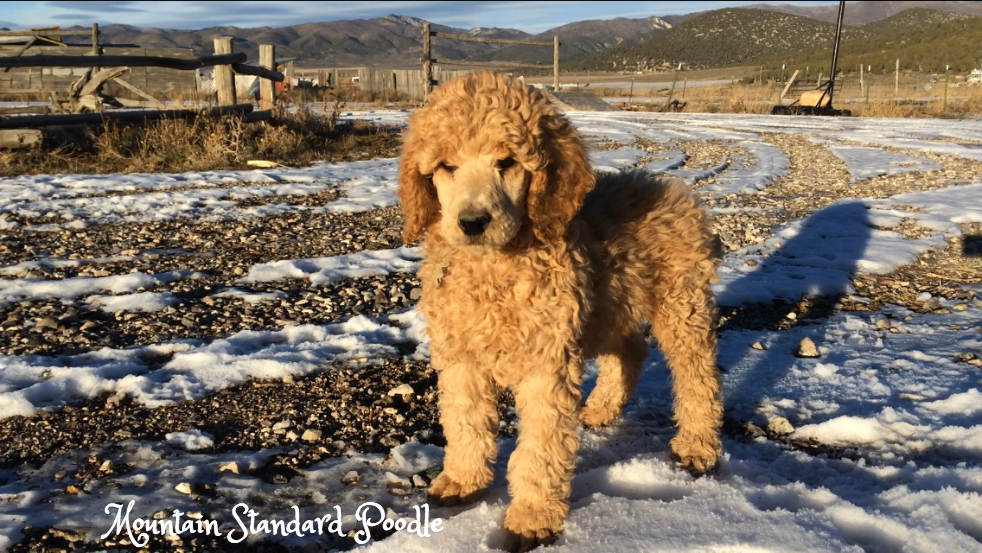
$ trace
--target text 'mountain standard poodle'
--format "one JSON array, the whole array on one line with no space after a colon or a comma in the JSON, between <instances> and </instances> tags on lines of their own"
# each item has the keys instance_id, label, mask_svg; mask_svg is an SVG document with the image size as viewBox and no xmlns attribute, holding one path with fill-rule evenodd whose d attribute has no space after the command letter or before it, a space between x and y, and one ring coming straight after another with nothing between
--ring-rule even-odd
<instances>
[{"instance_id":1,"label":"text 'mountain standard poodle'","mask_svg":"<svg viewBox=\"0 0 982 553\"><path fill-rule=\"evenodd\" d=\"M648 323L672 373L676 435L670 443L672 454L687 469L698 474L715 467L720 453L721 404L719 375L716 365L715 306L710 287L715 271L713 240L706 215L682 181L657 179L642 171L595 175L578 132L541 94L509 76L480 72L446 83L431 94L427 105L411 114L399 170L399 195L405 216L404 239L409 243L424 235L419 309L427 321L432 364L438 372L440 418L447 441L443 471L431 484L429 495L447 505L474 499L493 482L491 466L496 454L497 386L511 387L519 417L517 445L507 465L511 502L504 517L508 550L527 550L550 541L562 530L578 444L577 424L592 427L612 423L633 393L647 350ZM583 360L596 357L600 369L595 388L582 407L580 390Z\"/></svg>"}]
</instances>

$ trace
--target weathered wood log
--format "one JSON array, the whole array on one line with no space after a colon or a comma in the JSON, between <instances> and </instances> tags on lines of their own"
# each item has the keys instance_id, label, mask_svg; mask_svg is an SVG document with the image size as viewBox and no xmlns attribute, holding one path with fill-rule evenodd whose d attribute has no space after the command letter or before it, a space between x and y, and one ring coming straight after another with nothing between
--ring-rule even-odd
<instances>
[{"instance_id":1,"label":"weathered wood log","mask_svg":"<svg viewBox=\"0 0 982 553\"><path fill-rule=\"evenodd\" d=\"M34 115L7 117L0 120L0 129L29 128L42 127L52 125L101 124L106 121L150 121L162 119L193 119L200 116L215 117L229 115L245 115L251 113L254 109L253 104L237 104L230 106L223 106L206 110L171 110L129 111L51 115Z\"/></svg>"},{"instance_id":2,"label":"weathered wood log","mask_svg":"<svg viewBox=\"0 0 982 553\"><path fill-rule=\"evenodd\" d=\"M260 108L263 110L269 110L273 108L275 104L275 90L274 83L267 79L262 79L260 83ZM266 69L275 70L275 49L273 45L262 44L259 49L260 61L260 66Z\"/></svg>"},{"instance_id":3,"label":"weathered wood log","mask_svg":"<svg viewBox=\"0 0 982 553\"><path fill-rule=\"evenodd\" d=\"M47 106L24 106L20 107L0 107L0 115L21 114L47 114L51 112L51 108Z\"/></svg>"},{"instance_id":4,"label":"weathered wood log","mask_svg":"<svg viewBox=\"0 0 982 553\"><path fill-rule=\"evenodd\" d=\"M142 98L151 104L155 109L166 109L165 104L147 93L144 92L124 79L120 76L115 76L113 81L126 89ZM124 105L127 103L117 97L117 100Z\"/></svg>"},{"instance_id":5,"label":"weathered wood log","mask_svg":"<svg viewBox=\"0 0 982 553\"><path fill-rule=\"evenodd\" d=\"M13 149L26 148L41 141L42 137L42 131L34 129L12 129L10 130L0 130L0 148Z\"/></svg>"},{"instance_id":6,"label":"weathered wood log","mask_svg":"<svg viewBox=\"0 0 982 553\"><path fill-rule=\"evenodd\" d=\"M217 101L219 106L224 106L236 104L236 92L235 88L234 75L231 68L226 65L219 65L214 68L214 83L217 96ZM214 40L214 48L216 55L231 55L233 51L233 46L232 37L228 36L226 37L216 37Z\"/></svg>"},{"instance_id":7,"label":"weathered wood log","mask_svg":"<svg viewBox=\"0 0 982 553\"><path fill-rule=\"evenodd\" d=\"M23 56L15 58L3 57L1 62L4 66L15 67L111 67L118 66L141 67L162 67L180 70L191 70L219 65L238 64L244 63L247 58L245 53L233 53L222 55L204 56L199 58L183 59L158 56L124 56L114 55L92 56Z\"/></svg>"},{"instance_id":8,"label":"weathered wood log","mask_svg":"<svg viewBox=\"0 0 982 553\"><path fill-rule=\"evenodd\" d=\"M126 67L110 67L101 70L92 75L90 79L80 89L77 96L82 97L87 95L100 93L103 86L110 80L119 77L128 70Z\"/></svg>"}]
</instances>

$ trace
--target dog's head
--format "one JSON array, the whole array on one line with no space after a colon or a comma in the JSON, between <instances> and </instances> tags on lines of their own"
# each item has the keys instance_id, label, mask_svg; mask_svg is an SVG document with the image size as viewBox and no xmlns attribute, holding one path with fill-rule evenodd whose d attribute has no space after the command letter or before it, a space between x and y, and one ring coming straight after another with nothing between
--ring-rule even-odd
<instances>
[{"instance_id":1,"label":"dog's head","mask_svg":"<svg viewBox=\"0 0 982 553\"><path fill-rule=\"evenodd\" d=\"M423 230L441 233L444 240L453 245L501 248L512 241L525 226L529 226L536 239L546 243L562 239L569 224L595 180L581 138L566 118L556 112L540 91L530 90L521 80L488 72L479 72L448 82L432 93L426 106L410 116L399 171L399 196L405 216L404 241L413 242Z\"/></svg>"}]
</instances>

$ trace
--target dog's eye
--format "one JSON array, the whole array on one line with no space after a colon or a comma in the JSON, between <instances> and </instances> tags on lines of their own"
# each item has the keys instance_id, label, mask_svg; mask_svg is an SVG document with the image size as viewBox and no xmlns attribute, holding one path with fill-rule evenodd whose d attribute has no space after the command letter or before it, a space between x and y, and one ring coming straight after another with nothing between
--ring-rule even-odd
<instances>
[{"instance_id":1,"label":"dog's eye","mask_svg":"<svg viewBox=\"0 0 982 553\"><path fill-rule=\"evenodd\" d=\"M448 172L452 174L458 169L454 166L450 166L442 162L440 162L436 168L441 169Z\"/></svg>"},{"instance_id":2,"label":"dog's eye","mask_svg":"<svg viewBox=\"0 0 982 553\"><path fill-rule=\"evenodd\" d=\"M503 171L508 169L515 165L516 161L512 158L501 159L496 161L495 166L499 171Z\"/></svg>"}]
</instances>

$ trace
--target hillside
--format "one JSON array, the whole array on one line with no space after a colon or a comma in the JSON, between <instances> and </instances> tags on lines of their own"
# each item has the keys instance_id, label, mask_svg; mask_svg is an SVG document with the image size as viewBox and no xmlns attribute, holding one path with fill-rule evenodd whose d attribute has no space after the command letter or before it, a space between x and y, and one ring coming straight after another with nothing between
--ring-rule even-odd
<instances>
[{"instance_id":1,"label":"hillside","mask_svg":"<svg viewBox=\"0 0 982 553\"><path fill-rule=\"evenodd\" d=\"M565 68L572 70L650 70L663 64L672 65L682 62L689 68L694 69L752 63L762 59L791 54L805 48L819 48L831 45L835 26L805 17L781 13L747 9L724 9L699 14L670 29L656 35L639 44L616 47L570 63ZM848 27L843 34L848 37L866 36L866 31Z\"/></svg>"},{"instance_id":2,"label":"hillside","mask_svg":"<svg viewBox=\"0 0 982 553\"><path fill-rule=\"evenodd\" d=\"M861 26L890 17L912 8L917 8L949 12L977 16L982 16L982 2L978 1L856 1L847 3L844 16L846 25L855 26ZM814 6L755 4L746 8L764 10L803 16L826 22L836 23L838 6L835 4Z\"/></svg>"},{"instance_id":3,"label":"hillside","mask_svg":"<svg viewBox=\"0 0 982 553\"><path fill-rule=\"evenodd\" d=\"M644 40L653 34L669 29L673 26L659 17L633 19L625 18L615 18L608 20L587 20L564 25L534 36L530 40L550 42L556 34L561 38L560 57L562 61L574 59L597 53L616 46L634 44ZM551 64L553 59L552 49L509 46L498 50L477 56L474 61L518 61L528 63Z\"/></svg>"},{"instance_id":4,"label":"hillside","mask_svg":"<svg viewBox=\"0 0 982 553\"><path fill-rule=\"evenodd\" d=\"M213 38L224 35L235 37L235 49L257 57L258 44L274 44L279 56L296 58L299 66L417 65L422 51L421 40L423 20L407 16L389 15L381 18L309 23L277 28L264 27L258 28L215 27L198 30L180 30L137 27L125 25L107 25L100 27L103 42L109 44L140 44L192 48L199 56L212 53ZM462 59L502 48L501 45L437 40L433 42L434 56L450 59ZM432 30L458 34L468 34L491 38L528 39L531 35L514 29L461 29L432 24Z\"/></svg>"},{"instance_id":5,"label":"hillside","mask_svg":"<svg viewBox=\"0 0 982 553\"><path fill-rule=\"evenodd\" d=\"M982 17L961 16L915 8L861 28L867 31L867 36L844 41L840 48L839 67L847 72L856 70L860 63L871 66L873 74L894 72L896 59L900 59L902 70L930 72L943 72L946 65L950 65L953 72L966 72L979 65L979 46L982 42ZM777 70L783 62L793 68L820 67L828 68L831 57L831 48L811 48L785 57L775 56L760 61L766 69ZM928 22L927 26L916 26L920 22Z\"/></svg>"},{"instance_id":6,"label":"hillside","mask_svg":"<svg viewBox=\"0 0 982 553\"><path fill-rule=\"evenodd\" d=\"M862 26L871 36L880 35L885 35L901 31L905 32L926 27L971 19L979 21L978 17L954 12L922 8L911 8L889 17Z\"/></svg>"}]
</instances>

